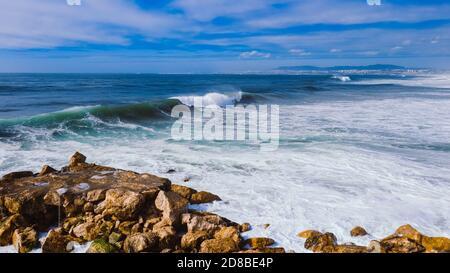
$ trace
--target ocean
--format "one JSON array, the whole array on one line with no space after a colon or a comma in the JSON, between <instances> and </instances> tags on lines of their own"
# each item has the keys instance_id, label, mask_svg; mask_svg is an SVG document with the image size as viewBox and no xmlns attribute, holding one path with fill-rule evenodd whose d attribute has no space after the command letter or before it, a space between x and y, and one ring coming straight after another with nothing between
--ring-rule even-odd
<instances>
[{"instance_id":1,"label":"ocean","mask_svg":"<svg viewBox=\"0 0 450 273\"><path fill-rule=\"evenodd\" d=\"M255 228L246 235L270 236L289 251L304 252L303 241L295 235L304 229L316 229L335 233L339 241L366 244L372 239L389 235L400 225L408 223L429 235L450 237L450 74L443 72L356 72L348 73L328 73L297 75L207 75L85 74L0 74L0 176L12 171L27 170L38 172L44 163L59 168L67 164L68 159L76 150L85 154L90 162L168 177L172 182L219 194L224 201L196 207L217 213L237 222L250 222ZM170 115L172 107L181 103L191 106L193 99L201 97L210 104L223 107L229 104L277 104L280 110L280 137L278 150L263 152L255 142L213 141L176 141L171 138L171 128L175 120ZM356 239L349 236L350 229L358 225L363 226L372 235Z\"/></svg>"}]
</instances>

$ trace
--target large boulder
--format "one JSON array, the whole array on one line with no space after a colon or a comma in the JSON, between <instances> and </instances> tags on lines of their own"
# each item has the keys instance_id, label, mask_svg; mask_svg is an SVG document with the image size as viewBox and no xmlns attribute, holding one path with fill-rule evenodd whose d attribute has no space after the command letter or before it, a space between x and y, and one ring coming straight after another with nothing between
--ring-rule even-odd
<instances>
[{"instance_id":1,"label":"large boulder","mask_svg":"<svg viewBox=\"0 0 450 273\"><path fill-rule=\"evenodd\" d=\"M395 235L405 237L416 242L421 245L425 248L426 252L450 252L450 239L443 237L430 237L422 234L417 230L410 225L402 225L395 231Z\"/></svg>"},{"instance_id":2,"label":"large boulder","mask_svg":"<svg viewBox=\"0 0 450 273\"><path fill-rule=\"evenodd\" d=\"M393 235L384 239L380 242L382 247L384 248L387 253L417 253L424 252L425 248L416 241L402 236Z\"/></svg>"},{"instance_id":3,"label":"large boulder","mask_svg":"<svg viewBox=\"0 0 450 273\"><path fill-rule=\"evenodd\" d=\"M0 223L0 246L4 246L9 245L12 243L12 239L14 231L22 226L24 221L21 215L17 214L16 214L6 218L5 220Z\"/></svg>"},{"instance_id":4,"label":"large boulder","mask_svg":"<svg viewBox=\"0 0 450 273\"><path fill-rule=\"evenodd\" d=\"M215 232L214 237L216 239L224 239L229 238L233 240L238 246L241 244L241 239L238 227L232 226L228 226L230 227L223 227L217 231Z\"/></svg>"},{"instance_id":5,"label":"large boulder","mask_svg":"<svg viewBox=\"0 0 450 273\"><path fill-rule=\"evenodd\" d=\"M208 234L212 235L218 230L227 225L226 221L221 217L217 215L213 214L204 214L206 215L191 213L187 213L182 215L182 223L187 225L188 232L202 231L206 231Z\"/></svg>"},{"instance_id":6,"label":"large boulder","mask_svg":"<svg viewBox=\"0 0 450 273\"><path fill-rule=\"evenodd\" d=\"M326 233L317 235L309 237L305 242L304 246L305 248L314 252L330 252L326 249L333 249L337 244L337 240L334 234L330 233Z\"/></svg>"},{"instance_id":7,"label":"large boulder","mask_svg":"<svg viewBox=\"0 0 450 273\"><path fill-rule=\"evenodd\" d=\"M32 228L28 227L24 229L16 229L13 234L12 239L13 246L14 246L19 253L27 253L31 251L37 244L38 240L38 236L36 231Z\"/></svg>"},{"instance_id":8,"label":"large boulder","mask_svg":"<svg viewBox=\"0 0 450 273\"><path fill-rule=\"evenodd\" d=\"M210 203L214 201L221 201L221 198L218 196L209 192L201 191L202 192L197 192L192 194L190 199L190 203L195 204Z\"/></svg>"},{"instance_id":9,"label":"large boulder","mask_svg":"<svg viewBox=\"0 0 450 273\"><path fill-rule=\"evenodd\" d=\"M162 217L164 221L171 225L177 226L181 222L180 216L187 211L188 200L185 198L174 192L168 191L170 192L160 191L156 197L155 204L156 208L162 211Z\"/></svg>"},{"instance_id":10,"label":"large boulder","mask_svg":"<svg viewBox=\"0 0 450 273\"><path fill-rule=\"evenodd\" d=\"M154 252L158 252L159 238L159 237L153 233L148 232L150 233L139 233L133 234L127 237L124 243L123 247L125 252L128 253Z\"/></svg>"},{"instance_id":11,"label":"large boulder","mask_svg":"<svg viewBox=\"0 0 450 273\"><path fill-rule=\"evenodd\" d=\"M237 244L232 239L228 238L224 239L214 239L206 240L201 243L200 249L200 253L230 253L239 251L239 248Z\"/></svg>"},{"instance_id":12,"label":"large boulder","mask_svg":"<svg viewBox=\"0 0 450 273\"><path fill-rule=\"evenodd\" d=\"M198 250L202 242L210 238L207 232L205 231L199 230L201 231L188 232L182 236L181 241L181 248L187 250Z\"/></svg>"},{"instance_id":13,"label":"large boulder","mask_svg":"<svg viewBox=\"0 0 450 273\"><path fill-rule=\"evenodd\" d=\"M111 189L106 192L106 196L104 201L97 206L94 213L101 213L105 216L114 216L121 220L131 219L135 218L142 208L144 204L144 198L142 194L133 191L122 189Z\"/></svg>"}]
</instances>

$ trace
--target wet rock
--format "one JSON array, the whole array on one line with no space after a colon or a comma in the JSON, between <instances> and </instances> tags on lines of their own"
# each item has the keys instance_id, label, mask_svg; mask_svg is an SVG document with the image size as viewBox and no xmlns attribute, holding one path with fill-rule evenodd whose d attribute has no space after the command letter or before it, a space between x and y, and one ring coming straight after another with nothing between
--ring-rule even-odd
<instances>
[{"instance_id":1,"label":"wet rock","mask_svg":"<svg viewBox=\"0 0 450 273\"><path fill-rule=\"evenodd\" d=\"M233 240L238 246L241 244L241 239L239 231L237 227L229 226L231 227L223 227L217 231L215 232L214 237L216 239L224 239L228 238Z\"/></svg>"},{"instance_id":2,"label":"wet rock","mask_svg":"<svg viewBox=\"0 0 450 273\"><path fill-rule=\"evenodd\" d=\"M22 226L24 221L21 215L17 214L16 214L6 218L5 220L0 223L0 246L6 246L11 244L14 231Z\"/></svg>"},{"instance_id":3,"label":"wet rock","mask_svg":"<svg viewBox=\"0 0 450 273\"><path fill-rule=\"evenodd\" d=\"M87 253L114 253L118 252L118 250L116 246L110 243L104 239L97 239L93 241L87 251Z\"/></svg>"},{"instance_id":4,"label":"wet rock","mask_svg":"<svg viewBox=\"0 0 450 273\"><path fill-rule=\"evenodd\" d=\"M62 231L58 229L54 229L49 232L42 245L42 252L45 253L64 253L69 252L72 250L69 243L71 242L71 240L70 236L64 235L60 232Z\"/></svg>"},{"instance_id":5,"label":"wet rock","mask_svg":"<svg viewBox=\"0 0 450 273\"><path fill-rule=\"evenodd\" d=\"M406 237L394 235L388 237L384 239L380 242L382 247L386 250L387 253L413 253L424 252L425 248L416 241L410 239Z\"/></svg>"},{"instance_id":6,"label":"wet rock","mask_svg":"<svg viewBox=\"0 0 450 273\"><path fill-rule=\"evenodd\" d=\"M144 202L144 197L140 194L129 190L119 189L111 189L106 192L106 196L104 201L98 205L94 212L97 213L101 213L105 216L114 216L121 220L131 219L135 218L143 206Z\"/></svg>"},{"instance_id":7,"label":"wet rock","mask_svg":"<svg viewBox=\"0 0 450 273\"><path fill-rule=\"evenodd\" d=\"M304 231L303 231L297 234L298 237L302 238L307 239L314 236L322 235L322 233L318 231L314 230L306 230Z\"/></svg>"},{"instance_id":8,"label":"wet rock","mask_svg":"<svg viewBox=\"0 0 450 273\"><path fill-rule=\"evenodd\" d=\"M215 232L223 227L227 226L227 224L223 218L217 215L212 214L210 215L201 215L192 213L182 214L182 223L187 225L188 232L205 231L209 234L214 234Z\"/></svg>"},{"instance_id":9,"label":"wet rock","mask_svg":"<svg viewBox=\"0 0 450 273\"><path fill-rule=\"evenodd\" d=\"M252 249L260 249L265 248L274 244L276 242L272 239L263 237L253 237L255 238L250 238L245 241L245 243L249 245Z\"/></svg>"},{"instance_id":10,"label":"wet rock","mask_svg":"<svg viewBox=\"0 0 450 273\"><path fill-rule=\"evenodd\" d=\"M31 251L37 244L38 240L37 232L32 228L28 227L24 229L16 229L13 234L12 239L12 243L16 250L20 253L27 253Z\"/></svg>"},{"instance_id":11,"label":"wet rock","mask_svg":"<svg viewBox=\"0 0 450 273\"><path fill-rule=\"evenodd\" d=\"M422 234L417 230L410 225L402 225L395 231L395 235L402 236L415 241L419 244L423 246L427 252L450 252L450 239L443 237L430 237Z\"/></svg>"},{"instance_id":12,"label":"wet rock","mask_svg":"<svg viewBox=\"0 0 450 273\"><path fill-rule=\"evenodd\" d=\"M334 234L330 233L326 233L322 234L309 237L305 242L304 246L305 248L314 252L322 252L327 248L332 248L337 245L337 240Z\"/></svg>"},{"instance_id":13,"label":"wet rock","mask_svg":"<svg viewBox=\"0 0 450 273\"><path fill-rule=\"evenodd\" d=\"M212 203L210 202L217 201L221 201L220 197L214 194L208 192L202 191L200 192L198 192L191 195L190 203L193 204Z\"/></svg>"},{"instance_id":14,"label":"wet rock","mask_svg":"<svg viewBox=\"0 0 450 273\"><path fill-rule=\"evenodd\" d=\"M246 232L251 230L251 225L248 223L244 223L240 225L239 226L239 230L241 233Z\"/></svg>"},{"instance_id":15,"label":"wet rock","mask_svg":"<svg viewBox=\"0 0 450 273\"><path fill-rule=\"evenodd\" d=\"M69 161L69 166L76 166L81 163L85 163L86 161L86 156L78 152L77 152L73 155L72 155Z\"/></svg>"},{"instance_id":16,"label":"wet rock","mask_svg":"<svg viewBox=\"0 0 450 273\"><path fill-rule=\"evenodd\" d=\"M159 240L158 236L152 233L137 233L127 237L124 243L124 251L127 253L135 253L148 252L157 251L158 249Z\"/></svg>"},{"instance_id":17,"label":"wet rock","mask_svg":"<svg viewBox=\"0 0 450 273\"><path fill-rule=\"evenodd\" d=\"M237 245L232 239L228 238L224 239L214 239L206 240L201 243L200 249L199 253L230 253L239 251L239 247Z\"/></svg>"},{"instance_id":18,"label":"wet rock","mask_svg":"<svg viewBox=\"0 0 450 273\"><path fill-rule=\"evenodd\" d=\"M191 250L199 249L201 243L206 240L209 239L208 233L205 231L195 231L193 232L189 232L182 236L181 241L181 247L182 249Z\"/></svg>"},{"instance_id":19,"label":"wet rock","mask_svg":"<svg viewBox=\"0 0 450 273\"><path fill-rule=\"evenodd\" d=\"M44 165L41 170L39 174L39 176L44 176L52 173L56 173L57 171L48 165Z\"/></svg>"},{"instance_id":20,"label":"wet rock","mask_svg":"<svg viewBox=\"0 0 450 273\"><path fill-rule=\"evenodd\" d=\"M192 194L196 193L197 191L191 188L184 186L173 184L171 186L171 191L172 191L189 200L191 198Z\"/></svg>"},{"instance_id":21,"label":"wet rock","mask_svg":"<svg viewBox=\"0 0 450 273\"><path fill-rule=\"evenodd\" d=\"M357 226L353 228L350 232L351 236L353 237L364 236L368 234L366 230L363 227Z\"/></svg>"},{"instance_id":22,"label":"wet rock","mask_svg":"<svg viewBox=\"0 0 450 273\"><path fill-rule=\"evenodd\" d=\"M180 216L187 211L188 200L185 198L174 192L168 192L160 191L156 197L155 204L156 208L162 211L162 218L170 224L176 226L180 224Z\"/></svg>"},{"instance_id":23,"label":"wet rock","mask_svg":"<svg viewBox=\"0 0 450 273\"><path fill-rule=\"evenodd\" d=\"M29 177L33 176L34 174L33 172L29 171L20 171L18 172L12 172L7 174L2 177L2 180L6 181L10 181L22 178Z\"/></svg>"}]
</instances>

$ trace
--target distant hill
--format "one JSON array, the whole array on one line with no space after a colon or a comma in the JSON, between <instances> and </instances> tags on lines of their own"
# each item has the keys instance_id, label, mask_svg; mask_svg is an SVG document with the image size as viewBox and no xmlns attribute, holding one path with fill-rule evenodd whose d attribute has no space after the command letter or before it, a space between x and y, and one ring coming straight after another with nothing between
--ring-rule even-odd
<instances>
[{"instance_id":1,"label":"distant hill","mask_svg":"<svg viewBox=\"0 0 450 273\"><path fill-rule=\"evenodd\" d=\"M376 65L356 66L336 66L328 67L306 66L284 66L277 68L280 70L303 71L328 71L349 70L404 70L409 68L401 66L386 64L374 64Z\"/></svg>"}]
</instances>

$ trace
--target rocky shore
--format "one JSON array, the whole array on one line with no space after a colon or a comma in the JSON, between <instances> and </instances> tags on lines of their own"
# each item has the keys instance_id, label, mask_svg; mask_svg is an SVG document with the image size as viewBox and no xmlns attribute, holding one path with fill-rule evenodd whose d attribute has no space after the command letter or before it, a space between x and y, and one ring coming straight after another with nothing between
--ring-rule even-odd
<instances>
[{"instance_id":1,"label":"rocky shore","mask_svg":"<svg viewBox=\"0 0 450 273\"><path fill-rule=\"evenodd\" d=\"M19 253L25 253L40 247L44 253L71 252L75 243L91 243L87 253L110 253L121 252L130 253L147 252L176 253L223 253L240 252L263 253L284 253L284 248L269 248L275 242L269 238L251 238L244 240L240 234L250 229L250 225L246 223L240 225L218 215L189 209L189 204L201 204L221 200L218 196L208 192L200 192L185 186L172 184L170 180L149 174L144 174L86 163L86 157L77 152L70 159L69 165L58 171L47 165L37 174L27 171L9 173L0 180L0 246L13 245ZM39 232L47 232L46 238L40 242L38 236Z\"/></svg>"},{"instance_id":2,"label":"rocky shore","mask_svg":"<svg viewBox=\"0 0 450 273\"><path fill-rule=\"evenodd\" d=\"M9 173L0 180L0 246L13 245L18 252L25 253L40 247L43 253L71 252L76 244L90 243L87 253L111 253L122 252L127 253L150 252L173 253L285 253L284 248L272 247L276 242L271 238L259 237L244 239L242 234L251 229L251 225L247 223L239 224L215 214L190 209L189 205L220 201L220 197L208 192L200 192L188 187L171 183L168 179L145 173L140 173L87 163L85 156L77 152L71 157L68 165L57 171L46 164L38 174L27 171ZM450 239L443 237L430 237L422 234L410 225L405 225L398 228L391 236L378 240L372 240L367 247L350 244L338 244L336 237L333 233L306 230L297 235L305 240L304 247L312 252L321 253L385 253L450 252ZM363 227L356 227L350 231L352 236L370 236ZM38 239L41 232L47 233L43 240Z\"/></svg>"}]
</instances>

